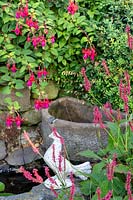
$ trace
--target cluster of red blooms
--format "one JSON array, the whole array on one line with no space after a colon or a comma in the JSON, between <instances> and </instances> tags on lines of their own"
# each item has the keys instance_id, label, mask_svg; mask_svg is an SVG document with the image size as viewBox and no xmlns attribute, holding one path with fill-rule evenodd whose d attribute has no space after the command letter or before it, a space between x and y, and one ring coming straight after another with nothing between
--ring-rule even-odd
<instances>
[{"instance_id":1,"label":"cluster of red blooms","mask_svg":"<svg viewBox=\"0 0 133 200\"><path fill-rule=\"evenodd\" d=\"M84 87L85 91L89 91L91 88L91 84L86 75L86 71L84 67L82 67L81 72L82 75L84 79Z\"/></svg>"},{"instance_id":2,"label":"cluster of red blooms","mask_svg":"<svg viewBox=\"0 0 133 200\"><path fill-rule=\"evenodd\" d=\"M110 73L106 62L103 58L102 63L103 68L104 67L105 72L107 76L110 76Z\"/></svg>"},{"instance_id":3,"label":"cluster of red blooms","mask_svg":"<svg viewBox=\"0 0 133 200\"><path fill-rule=\"evenodd\" d=\"M72 1L70 0L69 5L67 8L69 14L73 15L77 12L78 8L78 5L74 2L76 1Z\"/></svg>"},{"instance_id":4,"label":"cluster of red blooms","mask_svg":"<svg viewBox=\"0 0 133 200\"><path fill-rule=\"evenodd\" d=\"M11 116L13 115L8 115L6 118L6 128L8 129L12 128L14 122L16 124L17 128L17 129L21 129L21 125L23 121L23 120L20 115L18 115L15 117Z\"/></svg>"},{"instance_id":5,"label":"cluster of red blooms","mask_svg":"<svg viewBox=\"0 0 133 200\"><path fill-rule=\"evenodd\" d=\"M131 172L128 172L127 174L125 188L126 189L128 196L128 200L133 200L133 196L132 195L130 183L131 181Z\"/></svg>"},{"instance_id":6,"label":"cluster of red blooms","mask_svg":"<svg viewBox=\"0 0 133 200\"><path fill-rule=\"evenodd\" d=\"M95 48L91 47L89 48L82 49L83 59L86 60L88 59L89 56L91 60L94 61L96 54L97 56Z\"/></svg>"},{"instance_id":7,"label":"cluster of red blooms","mask_svg":"<svg viewBox=\"0 0 133 200\"><path fill-rule=\"evenodd\" d=\"M129 49L133 50L133 37L130 32L130 27L131 26L127 25L125 30L127 34L128 40L128 45Z\"/></svg>"},{"instance_id":8,"label":"cluster of red blooms","mask_svg":"<svg viewBox=\"0 0 133 200\"><path fill-rule=\"evenodd\" d=\"M116 163L116 154L113 155L113 160L110 160L112 161L108 163L107 166L107 177L109 181L112 181L114 177L114 171L117 164Z\"/></svg>"},{"instance_id":9,"label":"cluster of red blooms","mask_svg":"<svg viewBox=\"0 0 133 200\"><path fill-rule=\"evenodd\" d=\"M28 171L26 170L25 169L22 165L19 169L19 171L23 173L24 177L33 182L38 183L43 183L43 178L38 174L38 170L34 168L32 172L33 172L33 175ZM34 177L32 176L34 175Z\"/></svg>"},{"instance_id":10,"label":"cluster of red blooms","mask_svg":"<svg viewBox=\"0 0 133 200\"><path fill-rule=\"evenodd\" d=\"M44 34L48 34L48 30L46 29L46 25L44 25L44 33L40 33L39 31L39 35L35 36L35 34L39 29L39 24L37 20L33 19L33 17L29 14L28 7L28 3L27 1L25 6L21 6L16 12L16 19L24 18L23 19L25 20L25 24L29 27L30 31L28 34L27 38L27 42L32 42L32 44L34 47L35 48L39 47L37 46L45 47L46 43L46 36L45 38ZM18 35L22 35L22 31L23 27L20 23L19 25L19 20L16 24L16 26L14 30L13 31L18 37ZM51 36L50 40L52 44L55 42L55 36L53 36L55 35ZM32 35L30 38L30 34ZM32 30L33 29L35 30Z\"/></svg>"},{"instance_id":11,"label":"cluster of red blooms","mask_svg":"<svg viewBox=\"0 0 133 200\"><path fill-rule=\"evenodd\" d=\"M128 97L130 94L131 87L130 84L130 77L128 73L127 74L127 70L124 74L125 74L125 82L127 83L123 83L122 80L120 80L119 89L120 98L123 100L124 104L124 109L127 114L129 110L128 103Z\"/></svg>"},{"instance_id":12,"label":"cluster of red blooms","mask_svg":"<svg viewBox=\"0 0 133 200\"><path fill-rule=\"evenodd\" d=\"M98 106L94 107L93 112L94 120L93 118L93 123L94 123L96 124L94 125L99 124L101 129L102 127L103 129L106 128L102 121L102 116L101 112L100 112L98 107L96 107Z\"/></svg>"},{"instance_id":13,"label":"cluster of red blooms","mask_svg":"<svg viewBox=\"0 0 133 200\"><path fill-rule=\"evenodd\" d=\"M8 69L9 70L13 73L15 73L17 71L16 64L14 62L13 64L7 63L6 65Z\"/></svg>"},{"instance_id":14,"label":"cluster of red blooms","mask_svg":"<svg viewBox=\"0 0 133 200\"><path fill-rule=\"evenodd\" d=\"M109 191L108 192L105 196L106 197L101 198L101 189L98 187L96 191L96 193L98 198L96 199L101 200L110 200L112 196L112 191L111 190Z\"/></svg>"},{"instance_id":15,"label":"cluster of red blooms","mask_svg":"<svg viewBox=\"0 0 133 200\"><path fill-rule=\"evenodd\" d=\"M38 110L36 111L43 109L45 109L49 107L50 102L47 98L43 100L39 99L36 99L34 102L34 106L35 110Z\"/></svg>"},{"instance_id":16,"label":"cluster of red blooms","mask_svg":"<svg viewBox=\"0 0 133 200\"><path fill-rule=\"evenodd\" d=\"M103 109L105 114L110 121L113 121L112 115L113 113L112 107L110 103L108 102L107 102L103 105Z\"/></svg>"},{"instance_id":17,"label":"cluster of red blooms","mask_svg":"<svg viewBox=\"0 0 133 200\"><path fill-rule=\"evenodd\" d=\"M37 72L37 78L39 78L39 79L43 77L46 77L48 73L46 69L47 68L40 69L40 66ZM35 76L33 72L31 72L28 80L27 81L27 85L30 89L32 85L36 80Z\"/></svg>"}]
</instances>

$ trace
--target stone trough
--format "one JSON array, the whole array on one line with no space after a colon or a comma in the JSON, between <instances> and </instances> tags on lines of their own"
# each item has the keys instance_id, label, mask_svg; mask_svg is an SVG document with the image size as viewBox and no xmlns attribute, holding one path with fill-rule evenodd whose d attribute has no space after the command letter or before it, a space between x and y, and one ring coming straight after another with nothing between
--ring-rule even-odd
<instances>
[{"instance_id":1,"label":"stone trough","mask_svg":"<svg viewBox=\"0 0 133 200\"><path fill-rule=\"evenodd\" d=\"M48 148L52 142L50 138L47 136L50 134L52 127L56 127L58 132L64 137L67 150L70 160L82 161L86 161L87 159L78 155L79 152L82 151L89 149L94 151L97 152L101 146L101 144L106 147L107 143L108 137L104 129L101 129L99 125L95 125L93 122L93 110L94 106L88 106L84 101L73 98L67 97L63 97L65 98L60 98L54 101L48 109L42 110L42 123L41 128L43 136L44 144L45 147ZM103 117L103 122L108 121L107 117L106 116L102 110L101 110ZM113 110L113 115L116 116L117 112Z\"/></svg>"}]
</instances>

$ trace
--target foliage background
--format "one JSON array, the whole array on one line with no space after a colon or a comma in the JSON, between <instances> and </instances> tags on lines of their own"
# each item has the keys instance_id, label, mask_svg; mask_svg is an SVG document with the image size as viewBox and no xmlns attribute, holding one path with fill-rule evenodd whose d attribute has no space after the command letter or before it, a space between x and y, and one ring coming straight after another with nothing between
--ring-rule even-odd
<instances>
[{"instance_id":1,"label":"foliage background","mask_svg":"<svg viewBox=\"0 0 133 200\"><path fill-rule=\"evenodd\" d=\"M77 0L79 7L78 11L74 16L68 15L67 10L68 2L61 0L55 1L51 0L29 0L29 11L36 20L38 20L40 26L39 31L43 31L43 22L45 22L49 31L47 38L47 45L43 48L34 49L31 43L26 42L28 28L22 19L21 23L24 28L22 36L16 36L12 30L14 30L16 25L15 13L20 3L18 0L12 0L8 1L4 0L0 2L0 81L0 85L6 85L6 87L2 88L2 92L9 93L12 88L20 89L25 87L25 81L27 81L29 76L29 65L34 72L38 70L38 65L45 65L49 72L49 79L53 80L60 86L60 92L59 96L63 96L68 95L87 100L90 103L97 104L90 94L85 92L83 86L83 79L80 73L82 66L86 67L87 75L92 84L92 94L98 99L100 103L104 103L109 100L113 105L114 108L122 107L122 103L119 99L118 88L116 87L122 77L125 70L127 70L131 76L131 86L133 79L133 73L132 69L133 63L133 54L127 45L127 36L125 32L126 23L127 25L128 23L133 31L133 19L132 0L122 0L118 1L110 0L98 0L94 1L82 0ZM82 48L89 47L92 45L96 46L97 56L94 63L88 59L86 63L83 61L82 54ZM9 59L13 59L17 65L19 70L14 74L8 71L6 64ZM101 64L102 59L105 59L108 65L111 74L110 78L106 75ZM56 42L52 45L49 41L49 39L52 35L56 35ZM25 4L25 0L21 1ZM131 97L132 99L133 92L132 91ZM131 103L131 108L133 107Z\"/></svg>"}]
</instances>

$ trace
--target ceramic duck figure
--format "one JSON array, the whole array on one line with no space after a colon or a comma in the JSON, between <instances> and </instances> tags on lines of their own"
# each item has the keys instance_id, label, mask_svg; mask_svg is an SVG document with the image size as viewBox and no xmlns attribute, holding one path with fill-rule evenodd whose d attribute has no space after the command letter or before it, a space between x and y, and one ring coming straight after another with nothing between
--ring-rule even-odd
<instances>
[{"instance_id":1,"label":"ceramic duck figure","mask_svg":"<svg viewBox=\"0 0 133 200\"><path fill-rule=\"evenodd\" d=\"M59 189L63 187L68 188L66 187L71 187L72 184L70 178L69 179L70 173L72 173L77 177L78 177L83 180L85 180L88 178L83 174L90 174L91 172L91 167L90 162L86 162L78 165L74 165L70 163L70 161L65 158L62 154L62 150L64 145L64 140L60 134L55 130L53 130L51 134L48 136L54 140L51 146L49 147L44 155L44 160L46 163L52 170L55 174L55 176L51 177L55 180L56 184L51 186L55 189ZM50 188L52 183L51 182L48 178L44 183L47 188Z\"/></svg>"}]
</instances>

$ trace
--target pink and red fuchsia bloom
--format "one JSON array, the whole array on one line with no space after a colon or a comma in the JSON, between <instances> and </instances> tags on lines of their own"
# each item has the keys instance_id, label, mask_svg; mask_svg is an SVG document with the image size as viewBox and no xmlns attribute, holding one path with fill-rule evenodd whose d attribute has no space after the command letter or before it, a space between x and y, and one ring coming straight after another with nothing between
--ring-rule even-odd
<instances>
[{"instance_id":1,"label":"pink and red fuchsia bloom","mask_svg":"<svg viewBox=\"0 0 133 200\"><path fill-rule=\"evenodd\" d=\"M78 5L74 2L76 1L71 1L70 0L69 5L67 8L69 14L73 15L77 12L78 8Z\"/></svg>"},{"instance_id":2,"label":"pink and red fuchsia bloom","mask_svg":"<svg viewBox=\"0 0 133 200\"><path fill-rule=\"evenodd\" d=\"M17 129L21 129L22 122L25 121L20 117L22 116L18 115L15 117L11 116L13 115L8 115L6 118L6 127L7 129L11 129L13 125L14 122L16 125Z\"/></svg>"},{"instance_id":3,"label":"pink and red fuchsia bloom","mask_svg":"<svg viewBox=\"0 0 133 200\"><path fill-rule=\"evenodd\" d=\"M89 48L82 49L83 59L86 60L88 59L89 56L91 60L94 61L96 54L97 56L95 49L96 48L91 47Z\"/></svg>"},{"instance_id":4,"label":"pink and red fuchsia bloom","mask_svg":"<svg viewBox=\"0 0 133 200\"><path fill-rule=\"evenodd\" d=\"M35 110L38 110L36 111L43 109L45 109L49 107L50 102L47 98L43 100L37 99L34 101L34 106Z\"/></svg>"}]
</instances>

